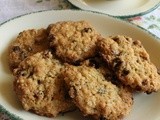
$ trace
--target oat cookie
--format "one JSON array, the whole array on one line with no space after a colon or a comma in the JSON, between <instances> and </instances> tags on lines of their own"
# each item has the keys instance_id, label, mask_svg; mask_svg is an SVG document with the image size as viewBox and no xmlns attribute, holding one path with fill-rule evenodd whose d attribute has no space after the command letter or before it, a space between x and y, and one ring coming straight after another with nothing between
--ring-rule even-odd
<instances>
[{"instance_id":1,"label":"oat cookie","mask_svg":"<svg viewBox=\"0 0 160 120\"><path fill-rule=\"evenodd\" d=\"M99 120L105 119L110 120L116 120L121 119L130 112L133 102L132 94L128 88L122 87L118 87L105 79L103 75L99 71L92 67L82 66L70 66L68 65L64 71L63 74L64 79L67 85L69 90L69 94L76 106L83 112L84 116L92 116L94 119Z\"/></svg>"},{"instance_id":2,"label":"oat cookie","mask_svg":"<svg viewBox=\"0 0 160 120\"><path fill-rule=\"evenodd\" d=\"M97 57L90 58L80 63L80 65L91 67L93 67L102 74L103 74L103 75L105 78L106 79L114 84L118 86L121 86L122 84L120 80L118 80L118 79L115 75L113 70L112 72L112 69L107 65L109 64L105 64L107 63L102 59L101 58L100 56L95 56Z\"/></svg>"},{"instance_id":3,"label":"oat cookie","mask_svg":"<svg viewBox=\"0 0 160 120\"><path fill-rule=\"evenodd\" d=\"M16 77L14 83L14 89L24 109L27 110L35 112L37 114L46 116L50 117L54 117L58 114L62 112L65 112L73 109L74 107L73 103L71 102L68 94L66 90L65 91L65 87L63 79L61 79L61 69L63 69L63 64L58 61L51 53L49 50L41 52L28 57L23 61L20 64L17 69L14 69L14 70Z\"/></svg>"},{"instance_id":4,"label":"oat cookie","mask_svg":"<svg viewBox=\"0 0 160 120\"><path fill-rule=\"evenodd\" d=\"M53 24L48 27L48 29L50 32L49 37L51 42L50 44L56 51L56 55L64 61L66 62L73 63L78 62L76 61L81 61L87 58L91 57L95 55L95 50L96 46L95 42L100 38L100 35L88 22L84 21L79 21L75 22L71 21L68 21L64 22L60 22Z\"/></svg>"},{"instance_id":5,"label":"oat cookie","mask_svg":"<svg viewBox=\"0 0 160 120\"><path fill-rule=\"evenodd\" d=\"M156 91L160 88L160 77L158 74L157 69L153 63L151 62L148 54L143 46L139 40L133 40L133 39L129 37L123 36L117 35L119 36L115 36L108 38L107 38L99 42L98 41L98 45L100 53L106 61L112 68L118 78L126 85L128 85L135 89L139 91L143 91L147 93L150 93Z\"/></svg>"},{"instance_id":6,"label":"oat cookie","mask_svg":"<svg viewBox=\"0 0 160 120\"><path fill-rule=\"evenodd\" d=\"M39 29L37 30L33 29L29 29L31 30L26 30L20 33L19 34L17 38L12 42L10 47L9 50L9 63L11 71L13 71L13 69L17 68L20 62L26 58L27 57L43 50L47 50L45 49L49 48L49 41L47 39L48 34L46 30L44 29Z\"/></svg>"}]
</instances>

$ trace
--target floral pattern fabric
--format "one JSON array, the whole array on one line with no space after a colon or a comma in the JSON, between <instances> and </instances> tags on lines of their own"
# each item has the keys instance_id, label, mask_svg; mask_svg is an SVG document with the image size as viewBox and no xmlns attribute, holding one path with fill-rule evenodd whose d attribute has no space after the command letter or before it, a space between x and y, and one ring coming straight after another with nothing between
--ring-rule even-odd
<instances>
[{"instance_id":1,"label":"floral pattern fabric","mask_svg":"<svg viewBox=\"0 0 160 120\"><path fill-rule=\"evenodd\" d=\"M133 17L134 18L125 19L128 20L130 22L131 22L147 30L153 34L160 38L160 7L158 7L158 8L151 12L145 15Z\"/></svg>"},{"instance_id":2,"label":"floral pattern fabric","mask_svg":"<svg viewBox=\"0 0 160 120\"><path fill-rule=\"evenodd\" d=\"M11 18L24 14L31 12L33 12L41 10L60 9L73 9L77 7L75 7L66 0L22 0L0 0L0 23L1 23ZM151 12L145 15L142 15L130 18L129 18L124 19L143 28L149 31L153 34L160 38L160 7L158 7L158 8Z\"/></svg>"}]
</instances>

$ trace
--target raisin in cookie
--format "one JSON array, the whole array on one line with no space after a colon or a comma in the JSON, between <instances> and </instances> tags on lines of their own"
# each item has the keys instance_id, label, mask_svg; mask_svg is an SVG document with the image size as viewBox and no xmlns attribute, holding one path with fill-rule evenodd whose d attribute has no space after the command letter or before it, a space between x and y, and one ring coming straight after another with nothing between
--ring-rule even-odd
<instances>
[{"instance_id":1,"label":"raisin in cookie","mask_svg":"<svg viewBox=\"0 0 160 120\"><path fill-rule=\"evenodd\" d=\"M96 57L90 58L80 63L80 65L91 67L93 67L102 74L103 74L103 75L105 78L106 79L114 84L118 86L121 86L122 85L120 80L118 80L118 79L115 75L113 70L112 72L112 69L107 65L109 64L105 64L107 63L102 59L100 59L102 58L98 56Z\"/></svg>"},{"instance_id":2,"label":"raisin in cookie","mask_svg":"<svg viewBox=\"0 0 160 120\"><path fill-rule=\"evenodd\" d=\"M36 29L32 29L30 30L26 30L20 33L19 34L15 41L12 42L10 47L9 50L9 63L11 71L13 71L13 69L17 68L20 62L24 60L27 56L33 55L35 53L39 52L43 50L47 50L45 49L49 48L49 41L47 40L48 34L46 30L44 29L34 30Z\"/></svg>"},{"instance_id":3,"label":"raisin in cookie","mask_svg":"<svg viewBox=\"0 0 160 120\"><path fill-rule=\"evenodd\" d=\"M160 88L160 77L158 74L157 69L153 63L151 62L148 54L142 45L140 41L136 40L133 40L133 39L129 37L123 36L118 35L118 36L111 37L98 42L98 45L100 53L109 65L110 65L117 76L125 85L128 85L135 89L139 91L143 91L147 93L150 93L156 91Z\"/></svg>"},{"instance_id":4,"label":"raisin in cookie","mask_svg":"<svg viewBox=\"0 0 160 120\"><path fill-rule=\"evenodd\" d=\"M79 21L75 22L71 21L66 21L68 22L60 22L53 24L48 27L49 32L50 30L49 38L51 42L50 44L56 51L56 55L64 61L66 62L73 63L84 60L86 58L94 56L95 52L96 44L95 45L96 41L100 38L100 35L88 22L84 21Z\"/></svg>"},{"instance_id":5,"label":"raisin in cookie","mask_svg":"<svg viewBox=\"0 0 160 120\"><path fill-rule=\"evenodd\" d=\"M73 109L74 107L73 103L70 100L68 93L66 92L64 82L62 78L61 80L61 69L63 69L63 64L58 61L51 53L50 51L46 50L46 51L34 54L34 55L28 57L23 61L19 64L18 68L14 70L16 77L14 83L14 89L21 103L25 110L29 110L34 112L37 114L46 116L50 117L54 117L58 114L62 112L65 112Z\"/></svg>"},{"instance_id":6,"label":"raisin in cookie","mask_svg":"<svg viewBox=\"0 0 160 120\"><path fill-rule=\"evenodd\" d=\"M130 112L133 102L133 98L132 94L129 89L122 86L118 87L105 79L103 75L93 67L81 66L72 66L68 65L62 73L65 81L69 90L69 94L76 106L83 112L84 116L92 116L94 119L99 120L105 119L110 120L117 120L122 118Z\"/></svg>"}]
</instances>

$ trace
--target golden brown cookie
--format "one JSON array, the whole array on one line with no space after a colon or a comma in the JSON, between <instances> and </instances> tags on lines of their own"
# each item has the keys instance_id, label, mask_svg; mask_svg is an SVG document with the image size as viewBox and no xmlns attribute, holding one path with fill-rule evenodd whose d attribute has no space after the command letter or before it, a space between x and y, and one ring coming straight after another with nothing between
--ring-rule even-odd
<instances>
[{"instance_id":1,"label":"golden brown cookie","mask_svg":"<svg viewBox=\"0 0 160 120\"><path fill-rule=\"evenodd\" d=\"M42 115L50 117L54 117L58 115L60 113L65 112L71 110L73 110L74 106L72 102L71 102L68 94L65 88L65 85L63 79L61 79L61 70L64 67L62 63L54 57L50 51L46 50L47 51L40 52L28 57L23 61L20 64L17 69L14 69L14 74L16 75L16 79L14 81L14 89L24 109L28 111L32 111L39 115Z\"/></svg>"},{"instance_id":2,"label":"golden brown cookie","mask_svg":"<svg viewBox=\"0 0 160 120\"><path fill-rule=\"evenodd\" d=\"M65 69L63 73L63 76L69 90L69 94L76 106L83 112L84 116L91 116L97 120L107 119L108 120L118 120L122 118L130 112L133 102L133 98L131 91L127 88L122 86L118 87L110 82L106 80L102 73L100 72L96 69L92 67L82 66L72 66L68 65Z\"/></svg>"},{"instance_id":3,"label":"golden brown cookie","mask_svg":"<svg viewBox=\"0 0 160 120\"><path fill-rule=\"evenodd\" d=\"M100 35L88 22L84 21L75 21L77 22L71 21L63 21L65 22L60 22L53 24L48 27L48 31L50 31L49 38L51 42L50 44L56 52L56 55L64 61L66 62L73 63L78 62L76 61L81 61L87 58L94 56L96 52L95 50L96 48L96 42L100 37Z\"/></svg>"},{"instance_id":4,"label":"golden brown cookie","mask_svg":"<svg viewBox=\"0 0 160 120\"><path fill-rule=\"evenodd\" d=\"M24 60L27 57L41 51L45 50L49 48L49 43L48 38L47 40L48 35L47 31L44 29L39 29L37 30L33 29L29 29L31 30L26 30L22 32L20 32L16 39L12 42L10 47L9 48L9 63L11 71L13 71L13 69L17 68L20 62Z\"/></svg>"},{"instance_id":5,"label":"golden brown cookie","mask_svg":"<svg viewBox=\"0 0 160 120\"><path fill-rule=\"evenodd\" d=\"M114 84L118 86L121 86L122 84L120 80L118 80L118 79L114 73L114 71L112 71L112 70L108 65L100 56L95 56L97 57L93 57L86 60L80 63L80 65L86 66L89 67L93 67L102 74L103 74L103 75L105 78L106 79Z\"/></svg>"},{"instance_id":6,"label":"golden brown cookie","mask_svg":"<svg viewBox=\"0 0 160 120\"><path fill-rule=\"evenodd\" d=\"M144 48L139 40L133 40L133 39L129 37L123 36L117 35L119 36L112 36L114 37L107 38L97 43L98 45L99 51L101 55L102 55L104 59L112 68L118 78L126 85L128 85L135 89L139 91L143 91L147 93L150 93L156 91L160 89L160 75L158 75L157 69L154 64L150 61L149 55Z\"/></svg>"}]
</instances>

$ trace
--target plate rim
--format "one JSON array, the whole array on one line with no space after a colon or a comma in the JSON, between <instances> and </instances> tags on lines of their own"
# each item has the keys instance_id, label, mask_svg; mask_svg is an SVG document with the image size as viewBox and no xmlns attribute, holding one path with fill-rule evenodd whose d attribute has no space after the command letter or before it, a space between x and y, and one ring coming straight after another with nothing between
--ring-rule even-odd
<instances>
[{"instance_id":1,"label":"plate rim","mask_svg":"<svg viewBox=\"0 0 160 120\"><path fill-rule=\"evenodd\" d=\"M0 113L1 111L3 116L5 113L5 117L7 114L7 118L8 117L12 120L24 120L17 115L12 113L8 110L2 105L1 104L0 102Z\"/></svg>"},{"instance_id":2,"label":"plate rim","mask_svg":"<svg viewBox=\"0 0 160 120\"><path fill-rule=\"evenodd\" d=\"M103 12L103 14L106 14L114 17L123 18L129 18L137 16L141 16L151 12L153 11L160 6L160 0L158 3L151 8L142 12L137 13L133 14L123 15L112 15L108 13ZM75 6L80 9L84 10L88 10L90 9L86 9L82 7L80 6L82 5L76 4L75 5L75 0L68 0L73 6ZM101 11L91 10L90 11L100 12ZM79 0L76 0L77 1Z\"/></svg>"},{"instance_id":3,"label":"plate rim","mask_svg":"<svg viewBox=\"0 0 160 120\"><path fill-rule=\"evenodd\" d=\"M12 18L8 20L1 23L0 24L0 28L4 25L11 21L15 20L22 17L29 15L34 14L45 12L52 12L61 11L65 12L66 11L70 12L70 11L74 12L72 11L77 12L75 11L82 12L90 13L93 14L91 13L95 14L99 14L105 16L105 15L114 19L118 20L118 21L126 23L132 26L133 27L137 27L137 29L139 29L147 34L148 32L149 36L153 37L156 41L160 43L160 38L149 31L148 31L140 26L133 23L129 22L125 20L119 19L121 18L113 17L114 16L104 14L99 12L87 10L73 9L59 10L61 9L52 9L50 10L44 10L36 11L20 15ZM4 112L7 116L8 117L12 120L24 120L16 114L12 113L8 110L5 108L5 106L0 103L0 113L1 111L3 115Z\"/></svg>"},{"instance_id":4,"label":"plate rim","mask_svg":"<svg viewBox=\"0 0 160 120\"><path fill-rule=\"evenodd\" d=\"M151 32L144 28L139 25L135 24L124 19L120 17L113 16L108 14L105 14L100 12L88 10L78 9L63 9L65 10L59 9L50 9L48 10L43 10L35 11L19 15L9 19L1 23L0 24L0 28L4 25L8 23L9 22L22 17L25 16L33 14L41 13L42 12L57 11L72 11L76 12L74 11L82 12L86 12L90 13L104 15L105 17L105 15L112 18L131 25L134 27L136 27L141 30L147 33L151 36L155 38L156 40L160 42L160 37L157 36ZM159 4L160 6L160 1Z\"/></svg>"}]
</instances>

